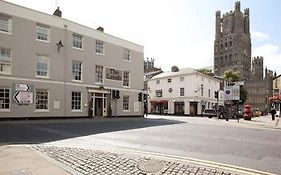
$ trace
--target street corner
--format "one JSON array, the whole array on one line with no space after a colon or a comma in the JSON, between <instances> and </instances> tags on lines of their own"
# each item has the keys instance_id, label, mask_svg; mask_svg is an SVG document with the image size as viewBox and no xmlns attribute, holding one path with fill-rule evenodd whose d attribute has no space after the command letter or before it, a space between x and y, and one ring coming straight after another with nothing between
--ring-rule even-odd
<instances>
[{"instance_id":1,"label":"street corner","mask_svg":"<svg viewBox=\"0 0 281 175\"><path fill-rule=\"evenodd\" d=\"M274 175L269 173L223 164L195 159L191 159L183 157L152 153L129 150L121 150L112 152L89 149L62 147L51 146L35 145L33 149L37 150L68 167L69 167L81 174L100 174L104 175L115 174L132 174L136 175L145 174L152 175L189 174L200 175L204 174L221 175L239 175L243 174L248 175Z\"/></svg>"}]
</instances>

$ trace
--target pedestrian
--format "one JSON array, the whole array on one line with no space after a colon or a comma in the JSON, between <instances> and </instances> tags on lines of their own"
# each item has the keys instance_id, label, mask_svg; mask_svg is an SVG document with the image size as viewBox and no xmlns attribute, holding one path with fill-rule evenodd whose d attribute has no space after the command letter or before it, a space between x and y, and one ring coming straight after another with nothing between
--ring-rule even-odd
<instances>
[{"instance_id":1,"label":"pedestrian","mask_svg":"<svg viewBox=\"0 0 281 175\"><path fill-rule=\"evenodd\" d=\"M276 112L275 108L272 108L270 111L272 118L273 122L275 120L275 116Z\"/></svg>"},{"instance_id":2,"label":"pedestrian","mask_svg":"<svg viewBox=\"0 0 281 175\"><path fill-rule=\"evenodd\" d=\"M280 110L277 115L276 114L277 120L276 121L275 128L277 128L280 118Z\"/></svg>"}]
</instances>

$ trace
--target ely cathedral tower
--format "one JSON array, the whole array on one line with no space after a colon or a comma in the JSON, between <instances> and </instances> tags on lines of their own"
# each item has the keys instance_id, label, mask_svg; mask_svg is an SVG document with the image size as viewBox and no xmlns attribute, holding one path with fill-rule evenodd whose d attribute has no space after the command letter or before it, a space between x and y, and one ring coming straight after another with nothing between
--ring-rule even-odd
<instances>
[{"instance_id":1,"label":"ely cathedral tower","mask_svg":"<svg viewBox=\"0 0 281 175\"><path fill-rule=\"evenodd\" d=\"M250 79L251 71L251 47L250 26L249 8L244 9L244 13L241 12L240 7L240 3L239 1L235 3L235 7L234 11L231 11L221 16L221 12L219 11L216 12L216 32L214 46L214 71L215 75L222 75L226 70L239 71L241 80L246 80L246 81Z\"/></svg>"}]
</instances>

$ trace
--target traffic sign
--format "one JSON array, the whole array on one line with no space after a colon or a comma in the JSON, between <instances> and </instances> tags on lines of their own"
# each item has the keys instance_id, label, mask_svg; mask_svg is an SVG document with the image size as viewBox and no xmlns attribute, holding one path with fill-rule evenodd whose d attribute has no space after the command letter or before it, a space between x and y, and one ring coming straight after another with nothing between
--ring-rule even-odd
<instances>
[{"instance_id":1,"label":"traffic sign","mask_svg":"<svg viewBox=\"0 0 281 175\"><path fill-rule=\"evenodd\" d=\"M29 91L31 89L30 85L26 84L15 84L15 90L18 91Z\"/></svg>"},{"instance_id":2,"label":"traffic sign","mask_svg":"<svg viewBox=\"0 0 281 175\"><path fill-rule=\"evenodd\" d=\"M27 92L17 91L13 97L14 100L19 104L29 104L33 103L33 92Z\"/></svg>"}]
</instances>

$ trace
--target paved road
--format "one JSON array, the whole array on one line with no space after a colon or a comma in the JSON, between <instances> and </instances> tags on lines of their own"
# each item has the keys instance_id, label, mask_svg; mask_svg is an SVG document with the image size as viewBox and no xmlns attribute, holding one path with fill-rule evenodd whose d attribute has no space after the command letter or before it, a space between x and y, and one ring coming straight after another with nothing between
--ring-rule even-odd
<instances>
[{"instance_id":1,"label":"paved road","mask_svg":"<svg viewBox=\"0 0 281 175\"><path fill-rule=\"evenodd\" d=\"M125 118L117 119L85 119L61 121L54 120L48 121L22 121L0 122L0 144L15 143L44 143L48 145L85 148L104 148L115 149L113 148L153 152L168 154L212 161L234 165L281 174L281 134L280 130L272 130L255 128L239 127L220 122L215 119L201 118L193 118L173 117L159 118L151 116L145 119L141 118L129 119Z\"/></svg>"}]
</instances>

